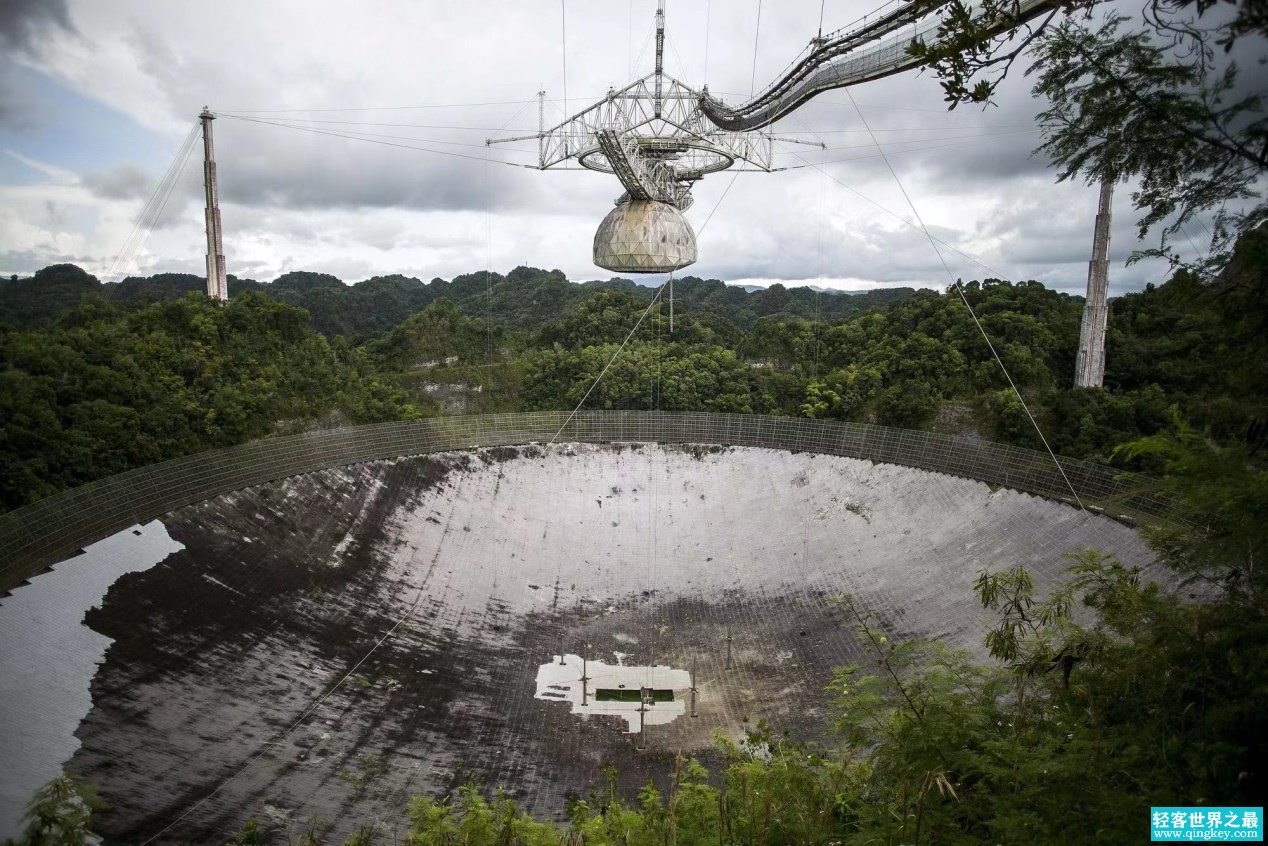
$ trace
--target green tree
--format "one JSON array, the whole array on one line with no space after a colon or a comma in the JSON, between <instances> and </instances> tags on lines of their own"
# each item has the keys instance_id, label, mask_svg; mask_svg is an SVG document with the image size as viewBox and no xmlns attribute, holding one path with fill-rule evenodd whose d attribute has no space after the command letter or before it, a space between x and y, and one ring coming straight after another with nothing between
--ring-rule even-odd
<instances>
[{"instance_id":1,"label":"green tree","mask_svg":"<svg viewBox=\"0 0 1268 846\"><path fill-rule=\"evenodd\" d=\"M953 108L959 102L988 102L1014 63L1025 54L1033 63L1027 72L1037 77L1033 92L1049 104L1039 119L1044 141L1039 149L1059 168L1058 179L1135 180L1134 203L1140 212L1139 235L1158 232L1158 246L1135 255L1159 255L1180 264L1171 240L1200 216L1212 215L1213 225L1209 254L1199 265L1208 273L1224 266L1234 240L1268 219L1268 205L1262 200L1261 181L1268 164L1268 117L1261 91L1243 85L1239 77L1238 54L1253 55L1255 48L1238 42L1268 36L1268 18L1257 0L1229 4L1195 0L1151 0L1137 19L1113 13L1095 21L1100 0L1077 0L1025 24L1018 18L1015 3L993 0L980 4L953 0L934 4L943 16L936 38L927 44L915 43L908 49L935 71ZM1058 21L1061 11L1073 16Z\"/></svg>"},{"instance_id":2,"label":"green tree","mask_svg":"<svg viewBox=\"0 0 1268 846\"><path fill-rule=\"evenodd\" d=\"M24 834L19 842L20 846L98 846L103 840L90 829L92 811L106 807L94 791L72 776L63 773L39 789L28 805L26 816L27 824Z\"/></svg>"},{"instance_id":3,"label":"green tree","mask_svg":"<svg viewBox=\"0 0 1268 846\"><path fill-rule=\"evenodd\" d=\"M374 366L344 344L336 348L309 326L306 312L250 292L222 306L196 294L130 311L90 300L49 329L0 330L0 447L0 503L12 507L86 481L207 448L231 445L277 432L292 431L332 414L344 414L359 422L421 416L426 407L379 380Z\"/></svg>"},{"instance_id":4,"label":"green tree","mask_svg":"<svg viewBox=\"0 0 1268 846\"><path fill-rule=\"evenodd\" d=\"M1157 490L1177 505L1176 520L1146 527L1148 538L1186 580L1203 582L1262 612L1268 611L1268 577L1260 563L1268 546L1268 470L1263 465L1263 456L1246 442L1219 446L1188 426L1173 409L1174 424L1157 434L1122 445L1117 452L1127 459L1151 458L1162 462L1163 477Z\"/></svg>"},{"instance_id":5,"label":"green tree","mask_svg":"<svg viewBox=\"0 0 1268 846\"><path fill-rule=\"evenodd\" d=\"M909 381L902 384L892 386L881 395L877 407L877 418L881 424L906 428L920 428L931 420L938 410L940 397L929 384L919 381Z\"/></svg>"}]
</instances>

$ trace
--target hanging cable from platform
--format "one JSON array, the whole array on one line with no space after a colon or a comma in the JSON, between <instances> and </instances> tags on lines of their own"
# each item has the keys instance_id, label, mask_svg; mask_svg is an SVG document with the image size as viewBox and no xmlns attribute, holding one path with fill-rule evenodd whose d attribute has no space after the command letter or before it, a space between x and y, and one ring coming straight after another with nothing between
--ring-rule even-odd
<instances>
[{"instance_id":1,"label":"hanging cable from platform","mask_svg":"<svg viewBox=\"0 0 1268 846\"><path fill-rule=\"evenodd\" d=\"M669 283L673 278L674 272L670 271L667 280L654 291L652 299L624 340L608 361L577 404L547 444L554 444L584 405L590 395L602 380L654 307ZM738 172L733 174L730 182L701 225L699 231L702 235L738 177Z\"/></svg>"},{"instance_id":2,"label":"hanging cable from platform","mask_svg":"<svg viewBox=\"0 0 1268 846\"><path fill-rule=\"evenodd\" d=\"M758 0L757 5L753 55L750 85L750 97L755 90L755 79L760 33L761 14L762 6L762 0Z\"/></svg>"},{"instance_id":3,"label":"hanging cable from platform","mask_svg":"<svg viewBox=\"0 0 1268 846\"><path fill-rule=\"evenodd\" d=\"M535 166L489 157L403 144L332 131L233 114L217 113L222 117L247 122L283 128L320 135L360 141L386 146L476 161L487 161L519 168L535 168Z\"/></svg>"},{"instance_id":4,"label":"hanging cable from platform","mask_svg":"<svg viewBox=\"0 0 1268 846\"><path fill-rule=\"evenodd\" d=\"M949 279L983 338L1014 394L1017 398L1062 478L1065 482L1080 510L1087 510L1036 419L1030 409L968 299L959 280L955 277L902 182L876 138L872 135L872 140L886 165L894 180L943 267ZM870 131L870 127L847 87L846 92L862 123Z\"/></svg>"}]
</instances>

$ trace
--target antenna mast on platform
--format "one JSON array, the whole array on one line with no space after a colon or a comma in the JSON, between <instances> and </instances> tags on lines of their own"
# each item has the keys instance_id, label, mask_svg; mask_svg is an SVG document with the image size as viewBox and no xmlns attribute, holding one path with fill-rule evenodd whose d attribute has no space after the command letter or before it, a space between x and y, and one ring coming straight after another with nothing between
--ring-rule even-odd
<instances>
[{"instance_id":1,"label":"antenna mast on platform","mask_svg":"<svg viewBox=\"0 0 1268 846\"><path fill-rule=\"evenodd\" d=\"M1106 177L1101 183L1098 212L1096 217L1092 260L1089 264L1088 284L1075 372L1074 387L1102 387L1105 367L1105 340L1108 306L1108 254L1110 237L1111 209L1114 180Z\"/></svg>"},{"instance_id":2,"label":"antenna mast on platform","mask_svg":"<svg viewBox=\"0 0 1268 846\"><path fill-rule=\"evenodd\" d=\"M211 122L215 117L206 106L200 115L204 145L204 182L206 197L206 230L207 238L206 275L206 293L208 297L222 301L228 301L226 266L222 240L221 218L218 200L218 188Z\"/></svg>"}]
</instances>

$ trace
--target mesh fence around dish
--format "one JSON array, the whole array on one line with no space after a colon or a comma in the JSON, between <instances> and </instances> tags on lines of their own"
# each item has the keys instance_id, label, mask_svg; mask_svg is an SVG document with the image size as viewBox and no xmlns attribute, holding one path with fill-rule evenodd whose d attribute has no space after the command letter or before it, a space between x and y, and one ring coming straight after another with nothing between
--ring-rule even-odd
<instances>
[{"instance_id":1,"label":"mesh fence around dish","mask_svg":"<svg viewBox=\"0 0 1268 846\"><path fill-rule=\"evenodd\" d=\"M1046 453L955 436L863 424L752 415L631 411L582 411L569 420L566 411L450 417L352 427L270 438L244 445L185 456L95 481L0 515L0 591L7 590L87 545L131 526L221 494L312 471L382 459L447 451L547 442L553 440L587 442L660 442L752 447L843 456L942 473L1072 503L1067 477L1084 505L1124 519L1165 519L1172 509L1154 481L1081 460L1062 458L1060 469Z\"/></svg>"}]
</instances>

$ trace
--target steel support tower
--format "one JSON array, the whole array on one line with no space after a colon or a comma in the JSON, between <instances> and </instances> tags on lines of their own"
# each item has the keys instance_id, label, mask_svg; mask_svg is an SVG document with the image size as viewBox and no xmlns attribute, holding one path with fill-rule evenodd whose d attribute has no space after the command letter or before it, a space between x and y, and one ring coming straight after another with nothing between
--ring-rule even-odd
<instances>
[{"instance_id":1,"label":"steel support tower","mask_svg":"<svg viewBox=\"0 0 1268 846\"><path fill-rule=\"evenodd\" d=\"M228 301L226 265L222 240L221 217L218 200L218 187L211 121L216 118L205 105L201 114L204 154L204 183L206 199L205 215L207 242L206 269L206 293L208 297L222 301Z\"/></svg>"},{"instance_id":2,"label":"steel support tower","mask_svg":"<svg viewBox=\"0 0 1268 846\"><path fill-rule=\"evenodd\" d=\"M1114 180L1107 178L1101 182L1098 211L1095 223L1093 253L1089 266L1086 300L1081 329L1074 383L1075 387L1102 387L1105 367L1105 339L1108 309L1108 257L1110 237L1111 209Z\"/></svg>"}]
</instances>

